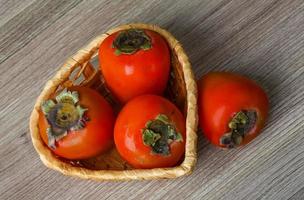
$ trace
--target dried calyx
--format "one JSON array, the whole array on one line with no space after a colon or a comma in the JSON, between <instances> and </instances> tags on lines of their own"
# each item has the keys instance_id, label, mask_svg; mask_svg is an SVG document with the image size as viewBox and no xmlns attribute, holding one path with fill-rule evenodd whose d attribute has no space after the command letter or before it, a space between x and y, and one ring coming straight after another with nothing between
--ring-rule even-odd
<instances>
[{"instance_id":1,"label":"dried calyx","mask_svg":"<svg viewBox=\"0 0 304 200\"><path fill-rule=\"evenodd\" d=\"M88 120L84 115L87 110L79 105L79 97L78 92L74 91L72 92L65 89L59 94L55 98L55 100L48 100L43 102L41 106L42 111L47 119L49 126L47 129L48 142L48 146L54 149L56 148L55 142L67 135L69 131L74 130L78 130L83 128Z\"/></svg>"},{"instance_id":2,"label":"dried calyx","mask_svg":"<svg viewBox=\"0 0 304 200\"><path fill-rule=\"evenodd\" d=\"M116 55L125 54L132 54L136 52L141 49L146 50L150 49L151 47L151 40L149 36L142 30L136 29L128 29L130 30L121 31L116 38L113 43L113 48L115 48L115 53Z\"/></svg>"},{"instance_id":3,"label":"dried calyx","mask_svg":"<svg viewBox=\"0 0 304 200\"><path fill-rule=\"evenodd\" d=\"M151 153L155 154L159 154L165 156L170 155L170 146L169 146L173 141L178 142L182 142L183 140L182 136L170 122L167 116L162 114L159 114L155 119L148 121L144 130L143 128L143 136L142 134L144 144L150 147L151 147Z\"/></svg>"},{"instance_id":4,"label":"dried calyx","mask_svg":"<svg viewBox=\"0 0 304 200\"><path fill-rule=\"evenodd\" d=\"M223 135L220 139L220 144L228 148L232 148L238 146L242 143L244 138L256 124L257 115L255 111L249 110L250 111L244 110L242 110L234 115L234 116L228 125L231 131Z\"/></svg>"}]
</instances>

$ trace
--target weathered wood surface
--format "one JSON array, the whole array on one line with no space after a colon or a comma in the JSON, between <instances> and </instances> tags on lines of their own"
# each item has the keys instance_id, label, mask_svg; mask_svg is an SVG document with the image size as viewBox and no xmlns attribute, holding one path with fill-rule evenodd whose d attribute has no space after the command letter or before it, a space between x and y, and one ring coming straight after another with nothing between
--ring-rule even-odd
<instances>
[{"instance_id":1,"label":"weathered wood surface","mask_svg":"<svg viewBox=\"0 0 304 200\"><path fill-rule=\"evenodd\" d=\"M208 199L289 199L296 200L304 199L304 42L304 0L223 0L161 1L153 0L145 1L77 0L73 1L61 0L0 0L0 185L0 199ZM40 161L30 141L28 124L29 116L36 98L46 82L53 75L63 61L96 36L114 26L130 22L155 23L169 30L181 41L190 57L197 77L211 70L225 70L237 72L253 78L267 89L271 102L271 112L267 127L257 139L246 147L229 151L220 150L210 145L203 137L199 137L199 159L193 175L173 180L136 181L126 182L95 182L66 177L45 167Z\"/></svg>"}]
</instances>

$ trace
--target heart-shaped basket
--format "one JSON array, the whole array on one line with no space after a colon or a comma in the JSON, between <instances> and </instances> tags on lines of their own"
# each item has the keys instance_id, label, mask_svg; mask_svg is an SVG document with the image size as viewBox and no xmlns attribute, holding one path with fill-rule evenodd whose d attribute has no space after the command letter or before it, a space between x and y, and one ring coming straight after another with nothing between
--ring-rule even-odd
<instances>
[{"instance_id":1,"label":"heart-shaped basket","mask_svg":"<svg viewBox=\"0 0 304 200\"><path fill-rule=\"evenodd\" d=\"M197 114L197 91L195 79L188 58L179 42L168 32L155 25L143 24L138 23L119 26L97 37L88 45L80 50L73 56L69 58L52 79L48 81L36 102L30 118L30 127L32 142L42 161L46 166L67 175L73 176L85 179L102 180L126 180L143 179L174 178L191 173L197 160L197 135L196 135L198 119ZM106 153L94 158L86 160L74 161L65 160L55 155L42 140L39 133L38 121L41 103L57 91L65 87L76 85L81 85L92 88L98 91L111 103L114 108L119 109L119 106L105 85L102 75L99 70L97 55L99 47L103 40L112 33L128 29L147 29L157 32L165 38L171 50L171 68L170 79L165 93L165 97L172 101L183 112L186 119L186 141L185 156L178 166L170 168L138 169L132 169L119 155L115 148Z\"/></svg>"}]
</instances>

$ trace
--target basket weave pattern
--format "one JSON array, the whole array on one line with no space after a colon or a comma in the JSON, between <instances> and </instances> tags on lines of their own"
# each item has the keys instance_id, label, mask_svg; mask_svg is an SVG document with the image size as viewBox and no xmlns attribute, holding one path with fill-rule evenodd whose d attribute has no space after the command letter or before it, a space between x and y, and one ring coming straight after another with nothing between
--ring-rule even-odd
<instances>
[{"instance_id":1,"label":"basket weave pattern","mask_svg":"<svg viewBox=\"0 0 304 200\"><path fill-rule=\"evenodd\" d=\"M32 142L42 161L48 167L58 171L66 175L74 176L85 179L102 180L122 180L143 179L174 178L191 173L196 162L197 158L196 150L197 138L196 134L197 126L197 93L196 84L188 58L179 42L167 31L154 25L142 24L130 24L117 27L97 37L85 47L81 49L73 56L68 59L52 79L48 81L36 102L30 118L30 127ZM58 157L52 153L50 149L45 145L40 137L38 123L40 107L41 103L47 99L59 89L77 84L92 88L100 92L112 105L117 112L120 107L105 86L102 76L98 70L94 68L91 62L97 55L98 49L101 43L106 37L112 33L130 28L143 29L148 29L159 33L165 38L171 50L171 74L165 96L178 106L184 113L186 120L186 147L184 160L178 166L170 168L140 169L132 169L125 161L121 159L115 148L104 154L95 158L82 161L68 161Z\"/></svg>"}]
</instances>

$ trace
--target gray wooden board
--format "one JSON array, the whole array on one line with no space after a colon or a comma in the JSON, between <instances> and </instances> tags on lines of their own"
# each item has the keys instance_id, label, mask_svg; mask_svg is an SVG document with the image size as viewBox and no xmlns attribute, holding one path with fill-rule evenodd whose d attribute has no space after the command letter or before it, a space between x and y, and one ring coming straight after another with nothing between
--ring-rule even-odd
<instances>
[{"instance_id":1,"label":"gray wooden board","mask_svg":"<svg viewBox=\"0 0 304 200\"><path fill-rule=\"evenodd\" d=\"M159 1L155 0L143 1L77 0L73 1L61 0L0 0L0 156L0 199L209 199L289 199L296 200L304 199L304 30L304 0L225 0ZM182 43L191 60L197 78L211 70L223 70L237 72L248 76L260 83L268 92L271 103L271 111L267 126L259 137L246 147L227 151L215 148L200 135L198 147L199 158L194 173L189 176L171 180L136 181L122 182L96 182L67 177L45 167L41 162L30 141L28 121L34 102L47 80L52 77L66 58L74 53L96 36L115 26L131 22L141 22L158 24L173 33Z\"/></svg>"}]
</instances>

